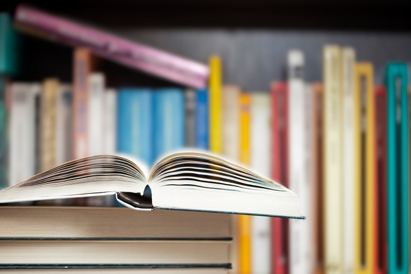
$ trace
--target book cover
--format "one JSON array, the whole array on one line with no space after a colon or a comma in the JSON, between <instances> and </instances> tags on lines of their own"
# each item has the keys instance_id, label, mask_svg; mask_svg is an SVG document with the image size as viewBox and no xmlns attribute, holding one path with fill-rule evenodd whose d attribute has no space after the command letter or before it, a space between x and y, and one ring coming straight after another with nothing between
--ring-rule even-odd
<instances>
[{"instance_id":1,"label":"book cover","mask_svg":"<svg viewBox=\"0 0 411 274\"><path fill-rule=\"evenodd\" d=\"M196 103L195 114L195 146L201 149L208 150L209 146L209 100L208 89L198 89L196 92Z\"/></svg>"},{"instance_id":2,"label":"book cover","mask_svg":"<svg viewBox=\"0 0 411 274\"><path fill-rule=\"evenodd\" d=\"M361 62L355 65L355 108L354 112L355 118L355 154L356 158L355 165L355 174L356 178L355 183L356 187L355 194L355 205L356 209L355 224L355 273L375 273L375 212L375 186L376 182L375 177L375 117L374 108L375 100L374 96L373 71L372 64Z\"/></svg>"},{"instance_id":3,"label":"book cover","mask_svg":"<svg viewBox=\"0 0 411 274\"><path fill-rule=\"evenodd\" d=\"M221 83L222 79L221 72L221 61L219 56L210 56L210 68L209 91L209 137L209 148L211 152L218 153L223 153L222 142L222 104Z\"/></svg>"},{"instance_id":4,"label":"book cover","mask_svg":"<svg viewBox=\"0 0 411 274\"><path fill-rule=\"evenodd\" d=\"M10 176L9 181L10 186L14 185L36 174L35 165L36 160L35 147L35 122L36 102L35 103L36 95L41 93L42 89L41 85L26 83L13 83L11 87L11 99L10 122L10 152L9 156L10 168L9 172Z\"/></svg>"},{"instance_id":5,"label":"book cover","mask_svg":"<svg viewBox=\"0 0 411 274\"><path fill-rule=\"evenodd\" d=\"M2 12L0 15L0 73L7 75L14 75L18 73L19 67L19 51L20 47L19 37L14 28L12 22L10 15Z\"/></svg>"},{"instance_id":6,"label":"book cover","mask_svg":"<svg viewBox=\"0 0 411 274\"><path fill-rule=\"evenodd\" d=\"M196 103L196 91L192 89L189 89L184 92L185 98L185 138L186 142L185 146L188 147L195 147L195 131L196 119L195 115Z\"/></svg>"},{"instance_id":7,"label":"book cover","mask_svg":"<svg viewBox=\"0 0 411 274\"><path fill-rule=\"evenodd\" d=\"M374 214L375 216L375 236L374 234L375 249L374 253L375 259L375 273L380 274L388 273L388 252L387 229L387 94L385 86L374 86L375 94L375 104L374 108L375 114L375 156L376 166L375 171L376 183L375 187L376 197Z\"/></svg>"},{"instance_id":8,"label":"book cover","mask_svg":"<svg viewBox=\"0 0 411 274\"><path fill-rule=\"evenodd\" d=\"M276 82L271 85L272 107L272 156L272 178L276 181L287 187L288 187L288 101L287 82ZM284 274L288 273L289 255L288 249L289 247L289 242L288 238L289 226L288 220L279 218L272 218L272 266L274 274Z\"/></svg>"},{"instance_id":9,"label":"book cover","mask_svg":"<svg viewBox=\"0 0 411 274\"><path fill-rule=\"evenodd\" d=\"M257 92L252 92L251 96L250 117L251 115L250 128L250 135L251 166L255 171L264 176L270 177L272 164L271 146L272 142L271 135L271 99L269 93ZM272 269L271 258L272 258L271 247L271 218L267 217L253 216L251 219L251 267L252 265L251 273L271 273Z\"/></svg>"},{"instance_id":10,"label":"book cover","mask_svg":"<svg viewBox=\"0 0 411 274\"><path fill-rule=\"evenodd\" d=\"M88 140L88 120L89 90L88 79L94 67L94 61L90 51L85 48L77 48L74 52L74 69L73 73L74 77L73 96L73 155L74 159L81 158L89 155Z\"/></svg>"},{"instance_id":11,"label":"book cover","mask_svg":"<svg viewBox=\"0 0 411 274\"><path fill-rule=\"evenodd\" d=\"M251 118L250 116L251 98L250 94L246 93L242 93L239 98L240 110L240 148L239 158L240 162L245 165L249 166L251 161L250 138L250 126ZM245 215L240 215L238 218L238 222L239 254L239 273L244 274L252 273L251 258L251 216Z\"/></svg>"},{"instance_id":12,"label":"book cover","mask_svg":"<svg viewBox=\"0 0 411 274\"><path fill-rule=\"evenodd\" d=\"M153 148L154 144L153 137L153 95L152 91L148 89L128 88L123 88L118 90L117 117L117 152L131 155L145 162L148 166L152 164L154 160Z\"/></svg>"},{"instance_id":13,"label":"book cover","mask_svg":"<svg viewBox=\"0 0 411 274\"><path fill-rule=\"evenodd\" d=\"M388 133L387 142L387 168L388 222L388 273L409 273L409 266L407 262L409 257L409 251L408 240L409 236L408 197L408 125L407 74L407 68L405 63L388 63L386 69L387 105L387 129Z\"/></svg>"},{"instance_id":14,"label":"book cover","mask_svg":"<svg viewBox=\"0 0 411 274\"><path fill-rule=\"evenodd\" d=\"M164 154L177 149L185 147L185 129L184 94L182 90L175 88L168 88L166 89L160 89L155 91L153 95L153 123L154 127L153 130L154 134L153 137L154 147L153 155L155 160Z\"/></svg>"},{"instance_id":15,"label":"book cover","mask_svg":"<svg viewBox=\"0 0 411 274\"><path fill-rule=\"evenodd\" d=\"M355 52L353 48L345 47L341 49L342 65L342 106L343 146L343 165L342 167L343 193L343 265L344 273L354 273L354 253L353 253L355 241L355 216L356 212L355 203L353 203L353 197L355 197L355 169L356 163L355 146L354 115L355 64Z\"/></svg>"},{"instance_id":16,"label":"book cover","mask_svg":"<svg viewBox=\"0 0 411 274\"><path fill-rule=\"evenodd\" d=\"M306 89L303 76L304 70L304 54L298 50L292 50L288 52L287 60L288 78L288 108L289 128L288 141L289 147L288 168L289 188L298 193L301 202L304 206L304 214L309 216L305 222L296 222L292 220L289 223L289 256L290 260L289 269L289 273L312 273L311 249L312 245L311 228L311 210L312 206L311 193L312 190L310 177L307 171L307 160L309 156L307 141L309 141L308 124L310 115L308 111L309 107L305 104L310 104L309 93Z\"/></svg>"},{"instance_id":17,"label":"book cover","mask_svg":"<svg viewBox=\"0 0 411 274\"><path fill-rule=\"evenodd\" d=\"M323 208L324 212L324 262L325 264L324 271L331 274L338 273L342 273L343 269L342 254L343 247L342 238L342 175L342 104L341 77L341 52L340 47L333 45L326 45L323 49L323 62L324 108L324 143L323 155L324 167L324 204Z\"/></svg>"},{"instance_id":18,"label":"book cover","mask_svg":"<svg viewBox=\"0 0 411 274\"><path fill-rule=\"evenodd\" d=\"M96 55L142 71L163 78L196 88L204 88L209 75L209 71L208 67L200 63L177 56L166 52L133 42L87 26L59 17L44 12L24 5L19 5L16 10L14 20L17 26L23 30L32 33L41 34L41 36L68 45L76 47L87 47Z\"/></svg>"},{"instance_id":19,"label":"book cover","mask_svg":"<svg viewBox=\"0 0 411 274\"><path fill-rule=\"evenodd\" d=\"M312 252L313 254L313 265L315 274L320 274L324 273L324 233L323 235L324 227L323 204L324 199L323 196L323 168L324 164L323 159L323 122L324 118L323 111L323 85L320 83L315 83L311 85L313 90L312 97L312 109L313 113L312 117L313 121L312 125L312 141L313 149L312 153L313 157L313 172L312 176L313 180L313 239L314 244Z\"/></svg>"},{"instance_id":20,"label":"book cover","mask_svg":"<svg viewBox=\"0 0 411 274\"><path fill-rule=\"evenodd\" d=\"M59 83L58 79L54 78L49 78L44 81L41 94L41 142L40 146L41 150L41 170L45 171L57 166L56 156L56 152L57 134L56 135L57 125L56 121L57 115L57 98L59 87Z\"/></svg>"}]
</instances>

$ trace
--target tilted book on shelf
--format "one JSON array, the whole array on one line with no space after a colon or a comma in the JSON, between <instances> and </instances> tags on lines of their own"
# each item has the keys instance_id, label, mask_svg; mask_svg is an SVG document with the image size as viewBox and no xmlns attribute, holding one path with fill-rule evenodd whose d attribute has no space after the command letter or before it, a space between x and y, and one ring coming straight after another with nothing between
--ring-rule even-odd
<instances>
[{"instance_id":1,"label":"tilted book on shelf","mask_svg":"<svg viewBox=\"0 0 411 274\"><path fill-rule=\"evenodd\" d=\"M181 152L169 155L156 163L150 172L128 159L120 156L101 155L87 157L71 161L35 176L16 185L0 191L0 203L6 203L63 198L85 197L115 194L118 201L127 207L139 210L167 209L203 211L270 216L278 216L294 218L304 218L300 213L300 204L296 194L279 184L269 180L241 166L212 155L198 152Z\"/></svg>"}]
</instances>

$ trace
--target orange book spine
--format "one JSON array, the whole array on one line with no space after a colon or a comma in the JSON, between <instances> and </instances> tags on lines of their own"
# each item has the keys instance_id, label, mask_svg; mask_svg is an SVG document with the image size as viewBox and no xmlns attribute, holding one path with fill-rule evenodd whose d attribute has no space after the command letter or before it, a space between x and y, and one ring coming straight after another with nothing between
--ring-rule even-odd
<instances>
[{"instance_id":1,"label":"orange book spine","mask_svg":"<svg viewBox=\"0 0 411 274\"><path fill-rule=\"evenodd\" d=\"M244 93L240 95L240 149L240 160L245 166L250 164L250 113L251 98L250 94ZM240 215L239 218L239 234L239 261L240 263L239 268L241 274L247 274L251 273L251 217L246 215Z\"/></svg>"}]
</instances>

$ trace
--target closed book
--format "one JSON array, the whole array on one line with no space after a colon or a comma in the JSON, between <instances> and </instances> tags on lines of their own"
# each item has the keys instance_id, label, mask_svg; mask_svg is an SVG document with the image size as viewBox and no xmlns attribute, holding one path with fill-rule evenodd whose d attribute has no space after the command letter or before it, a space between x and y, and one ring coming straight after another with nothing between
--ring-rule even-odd
<instances>
[{"instance_id":1,"label":"closed book","mask_svg":"<svg viewBox=\"0 0 411 274\"><path fill-rule=\"evenodd\" d=\"M160 77L185 85L191 86L197 88L204 88L208 77L209 72L208 67L200 63L177 56L166 52L133 42L87 26L23 5L19 5L16 10L14 20L18 27L25 31L36 34L67 45L78 47L87 47L96 55L145 72Z\"/></svg>"},{"instance_id":2,"label":"closed book","mask_svg":"<svg viewBox=\"0 0 411 274\"><path fill-rule=\"evenodd\" d=\"M19 56L20 42L19 36L15 30L13 24L11 16L8 13L2 12L0 14L0 74L9 75L14 75L19 72L20 64Z\"/></svg>"},{"instance_id":3,"label":"closed book","mask_svg":"<svg viewBox=\"0 0 411 274\"><path fill-rule=\"evenodd\" d=\"M103 154L116 154L117 134L117 101L118 95L117 90L110 88L103 91L103 122L104 120L103 127Z\"/></svg>"},{"instance_id":4,"label":"closed book","mask_svg":"<svg viewBox=\"0 0 411 274\"><path fill-rule=\"evenodd\" d=\"M50 266L40 265L30 265L24 266L8 265L3 268L9 269L13 269L13 273L19 274L24 273L35 273L58 274L62 274L62 268L64 272L76 273L77 274L99 273L122 274L134 273L143 274L186 274L190 273L197 274L226 274L228 269L220 268L208 268L204 269L201 264L196 268L191 267L179 268L148 268L150 269L143 268L139 265L68 265L62 264L64 265L56 265L54 269L50 269Z\"/></svg>"},{"instance_id":5,"label":"closed book","mask_svg":"<svg viewBox=\"0 0 411 274\"><path fill-rule=\"evenodd\" d=\"M192 89L189 89L184 92L185 98L185 139L186 141L185 146L188 147L195 147L195 128L196 122L195 124L196 119L195 115L196 103L196 91Z\"/></svg>"},{"instance_id":6,"label":"closed book","mask_svg":"<svg viewBox=\"0 0 411 274\"><path fill-rule=\"evenodd\" d=\"M153 94L149 89L137 88L123 88L118 90L117 117L117 152L131 155L143 161L146 165L150 165L154 160L153 147L154 143L152 139L153 117L152 119L153 111L152 112L153 104Z\"/></svg>"},{"instance_id":7,"label":"closed book","mask_svg":"<svg viewBox=\"0 0 411 274\"><path fill-rule=\"evenodd\" d=\"M209 91L209 148L211 152L218 153L223 153L222 142L222 103L221 84L222 80L221 71L221 60L219 56L214 55L210 57L210 68Z\"/></svg>"},{"instance_id":8,"label":"closed book","mask_svg":"<svg viewBox=\"0 0 411 274\"><path fill-rule=\"evenodd\" d=\"M209 94L208 89L200 89L196 91L196 95L195 122L195 146L200 149L208 150L209 146Z\"/></svg>"},{"instance_id":9,"label":"closed book","mask_svg":"<svg viewBox=\"0 0 411 274\"><path fill-rule=\"evenodd\" d=\"M250 129L251 115L250 111L251 105L251 95L248 93L242 93L239 98L240 110L240 151L239 156L240 162L246 165L250 165L251 161L250 140ZM243 274L252 273L251 262L251 216L244 215L240 215L238 219L238 227L239 249L239 273Z\"/></svg>"},{"instance_id":10,"label":"closed book","mask_svg":"<svg viewBox=\"0 0 411 274\"><path fill-rule=\"evenodd\" d=\"M10 123L10 168L9 173L10 175L9 184L14 185L25 179L30 177L36 174L35 165L36 167L35 134L35 129L36 125L35 120L35 114L37 110L36 101L36 96L39 96L42 91L42 88L40 84L21 83L13 83L11 87L11 100Z\"/></svg>"},{"instance_id":11,"label":"closed book","mask_svg":"<svg viewBox=\"0 0 411 274\"><path fill-rule=\"evenodd\" d=\"M352 202L355 195L355 175L356 158L355 145L355 119L354 115L355 91L355 52L353 48L345 47L341 49L342 67L342 104L343 148L342 178L343 180L343 249L343 265L344 273L354 273L354 258L355 256L353 252L355 248L355 216L356 212L355 203Z\"/></svg>"},{"instance_id":12,"label":"closed book","mask_svg":"<svg viewBox=\"0 0 411 274\"><path fill-rule=\"evenodd\" d=\"M375 211L375 145L375 118L374 107L375 101L374 97L373 70L372 63L356 63L355 70L355 130L356 178L355 202L356 206L355 233L355 273L374 273L375 271Z\"/></svg>"},{"instance_id":13,"label":"closed book","mask_svg":"<svg viewBox=\"0 0 411 274\"><path fill-rule=\"evenodd\" d=\"M323 122L324 118L323 113L323 85L319 83L312 84L313 91L312 98L313 123L312 124L312 141L313 149L312 153L313 157L313 177L313 224L314 222L313 231L313 264L315 274L320 274L324 273L324 227L323 200L324 202L323 193L323 185L324 181L323 174L323 168L324 164L323 159Z\"/></svg>"},{"instance_id":14,"label":"closed book","mask_svg":"<svg viewBox=\"0 0 411 274\"><path fill-rule=\"evenodd\" d=\"M273 156L272 176L274 180L287 187L288 187L288 103L287 82L275 82L271 85L272 107L272 152ZM284 274L288 273L289 259L289 251L288 253L289 243L288 236L289 228L288 220L279 218L272 218L272 266L274 274Z\"/></svg>"},{"instance_id":15,"label":"closed book","mask_svg":"<svg viewBox=\"0 0 411 274\"><path fill-rule=\"evenodd\" d=\"M89 90L88 79L94 67L94 61L90 51L85 48L77 48L74 52L74 69L73 76L74 74L73 93L73 159L89 156L88 137L89 132L88 127L88 120Z\"/></svg>"},{"instance_id":16,"label":"closed book","mask_svg":"<svg viewBox=\"0 0 411 274\"><path fill-rule=\"evenodd\" d=\"M271 146L272 142L271 137L271 100L269 93L257 92L252 92L251 96L250 117L251 115L250 126L250 141L251 157L250 162L251 166L254 170L267 177L270 177L272 164ZM272 258L271 247L271 218L258 216L253 216L251 220L251 263L252 269L251 273L271 273L272 269L271 258Z\"/></svg>"},{"instance_id":17,"label":"closed book","mask_svg":"<svg viewBox=\"0 0 411 274\"><path fill-rule=\"evenodd\" d=\"M302 52L298 50L292 50L288 52L287 64L288 68L288 107L289 129L288 139L289 149L288 165L289 187L299 195L301 203L304 204L304 214L311 216L312 200L311 201L312 182L307 167L310 163L307 160L310 156L309 150L311 146L307 145L309 141L310 135L308 131L310 119L309 111L310 97L305 85L303 76L304 68L304 56ZM312 273L311 249L312 245L311 240L312 219L309 217L305 222L289 221L289 233L289 254L290 262L289 269L290 273Z\"/></svg>"},{"instance_id":18,"label":"closed book","mask_svg":"<svg viewBox=\"0 0 411 274\"><path fill-rule=\"evenodd\" d=\"M375 187L376 195L375 208L374 212L375 216L375 226L374 224L375 232L374 238L375 246L375 260L376 264L375 273L380 274L388 273L388 252L387 229L387 158L387 92L385 86L374 86L375 94L375 104L374 108L375 116L375 145L376 147L375 152L376 170L375 168L376 183Z\"/></svg>"},{"instance_id":19,"label":"closed book","mask_svg":"<svg viewBox=\"0 0 411 274\"><path fill-rule=\"evenodd\" d=\"M9 114L10 110L7 101L7 91L8 81L6 75L0 75L0 136L1 140L3 140L0 144L0 190L8 186L9 184L9 145L10 139L8 126L9 122Z\"/></svg>"},{"instance_id":20,"label":"closed book","mask_svg":"<svg viewBox=\"0 0 411 274\"><path fill-rule=\"evenodd\" d=\"M388 218L388 273L408 273L409 267L407 261L409 257L409 250L408 241L409 237L408 194L408 114L407 86L408 84L407 77L407 68L405 63L389 63L386 68L387 106L387 129L388 133L387 144L387 171Z\"/></svg>"},{"instance_id":21,"label":"closed book","mask_svg":"<svg viewBox=\"0 0 411 274\"><path fill-rule=\"evenodd\" d=\"M175 88L170 88L166 89L160 89L155 91L153 95L153 121L154 129L153 127L154 137L153 135L154 144L153 148L154 160L163 155L173 150L182 149L185 145L185 127L184 94L182 90Z\"/></svg>"},{"instance_id":22,"label":"closed book","mask_svg":"<svg viewBox=\"0 0 411 274\"><path fill-rule=\"evenodd\" d=\"M41 142L40 146L41 150L41 170L45 171L54 167L57 165L56 156L57 135L56 132L57 126L56 122L57 114L57 97L59 89L59 82L56 78L51 78L45 80L43 84L41 95Z\"/></svg>"},{"instance_id":23,"label":"closed book","mask_svg":"<svg viewBox=\"0 0 411 274\"><path fill-rule=\"evenodd\" d=\"M338 273L342 273L343 269L342 254L342 195L341 197L342 188L342 118L341 66L341 52L340 47L333 45L326 45L323 49L323 71L324 99L324 142L323 157L324 165L324 203L323 207L324 213L324 240L325 264L324 271L331 274Z\"/></svg>"},{"instance_id":24,"label":"closed book","mask_svg":"<svg viewBox=\"0 0 411 274\"><path fill-rule=\"evenodd\" d=\"M56 125L56 164L59 165L65 162L69 161L73 159L72 140L73 115L72 110L73 104L73 97L72 86L67 84L60 84L57 95L57 102Z\"/></svg>"},{"instance_id":25,"label":"closed book","mask_svg":"<svg viewBox=\"0 0 411 274\"><path fill-rule=\"evenodd\" d=\"M228 85L222 86L222 116L223 120L222 125L222 136L223 140L222 147L224 156L231 160L238 161L239 157L240 131L240 107L239 100L241 92L239 86ZM230 246L230 260L232 264L232 269L228 272L237 274L239 271L239 262L238 260L239 256L238 233L238 215L231 215L231 229L234 240Z\"/></svg>"}]
</instances>

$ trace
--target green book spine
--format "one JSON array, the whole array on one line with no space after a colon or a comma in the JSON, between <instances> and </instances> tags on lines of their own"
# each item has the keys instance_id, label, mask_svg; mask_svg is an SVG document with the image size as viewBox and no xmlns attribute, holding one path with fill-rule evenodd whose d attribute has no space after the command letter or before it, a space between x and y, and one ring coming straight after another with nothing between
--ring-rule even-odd
<instances>
[{"instance_id":1,"label":"green book spine","mask_svg":"<svg viewBox=\"0 0 411 274\"><path fill-rule=\"evenodd\" d=\"M18 60L19 46L20 45L17 32L15 30L12 24L12 21L9 14L5 13L0 13L0 73L10 75L15 75L18 71L19 64Z\"/></svg>"},{"instance_id":2,"label":"green book spine","mask_svg":"<svg viewBox=\"0 0 411 274\"><path fill-rule=\"evenodd\" d=\"M405 64L401 63L389 63L386 68L387 100L387 126L388 132L387 141L387 169L388 221L388 273L393 274L408 274L409 270L408 259L409 254L408 239L409 235L408 224L408 134L407 75L407 68Z\"/></svg>"}]
</instances>

